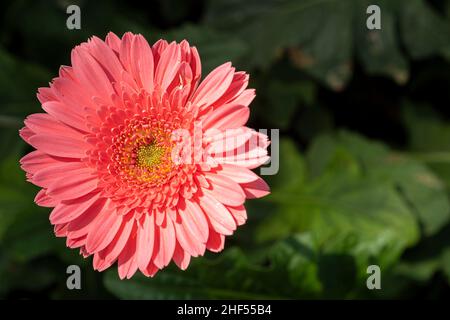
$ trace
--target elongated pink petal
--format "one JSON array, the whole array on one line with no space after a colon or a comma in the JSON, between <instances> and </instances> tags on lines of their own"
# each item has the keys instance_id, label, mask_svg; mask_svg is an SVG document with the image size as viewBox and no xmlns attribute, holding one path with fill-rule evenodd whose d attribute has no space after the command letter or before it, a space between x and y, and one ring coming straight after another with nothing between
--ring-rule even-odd
<instances>
[{"instance_id":1,"label":"elongated pink petal","mask_svg":"<svg viewBox=\"0 0 450 320\"><path fill-rule=\"evenodd\" d=\"M215 108L221 108L228 103L236 99L244 91L248 84L249 75L244 72L235 72L231 83L226 92L222 96L222 97L215 102L214 105ZM247 104L243 106L249 106Z\"/></svg>"},{"instance_id":2,"label":"elongated pink petal","mask_svg":"<svg viewBox=\"0 0 450 320\"><path fill-rule=\"evenodd\" d=\"M190 262L190 258L191 256L185 251L183 249L180 245L181 244L177 243L176 246L173 257L174 261L178 267L182 270L186 270Z\"/></svg>"},{"instance_id":3,"label":"elongated pink petal","mask_svg":"<svg viewBox=\"0 0 450 320\"><path fill-rule=\"evenodd\" d=\"M48 114L32 114L26 118L24 122L26 126L36 134L54 134L57 132L62 135L65 136L77 138L80 136L79 132L69 127L58 121L54 118Z\"/></svg>"},{"instance_id":4,"label":"elongated pink petal","mask_svg":"<svg viewBox=\"0 0 450 320\"><path fill-rule=\"evenodd\" d=\"M48 193L51 197L62 200L74 199L85 195L97 189L98 185L98 178L94 175L92 173L91 169L86 169L83 173L79 173L68 177L63 177L55 180L48 188Z\"/></svg>"},{"instance_id":5,"label":"elongated pink petal","mask_svg":"<svg viewBox=\"0 0 450 320\"><path fill-rule=\"evenodd\" d=\"M29 173L33 174L40 170L47 168L50 166L66 162L71 162L75 160L68 158L58 158L50 156L49 155L38 150L35 150L20 159L21 168Z\"/></svg>"},{"instance_id":6,"label":"elongated pink petal","mask_svg":"<svg viewBox=\"0 0 450 320\"><path fill-rule=\"evenodd\" d=\"M101 215L97 218L95 223L94 223L89 231L86 242L86 250L91 253L97 252L104 249L108 245L109 245L116 235L122 223L122 216L117 214L115 210L106 209L102 211Z\"/></svg>"},{"instance_id":7,"label":"elongated pink petal","mask_svg":"<svg viewBox=\"0 0 450 320\"><path fill-rule=\"evenodd\" d=\"M122 224L117 233L115 237L109 245L103 250L98 252L99 257L102 261L102 263L97 270L101 271L109 267L113 263L114 263L125 247L135 226L135 220L129 215L123 217Z\"/></svg>"},{"instance_id":8,"label":"elongated pink petal","mask_svg":"<svg viewBox=\"0 0 450 320\"><path fill-rule=\"evenodd\" d=\"M208 240L206 244L206 245L208 249L209 250L213 252L218 252L222 251L224 247L225 237L224 235L212 230L210 233Z\"/></svg>"},{"instance_id":9,"label":"elongated pink petal","mask_svg":"<svg viewBox=\"0 0 450 320\"><path fill-rule=\"evenodd\" d=\"M82 83L85 83L89 86L85 87L90 90L93 95L97 95L106 101L110 102L111 95L115 92L107 76L98 63L88 52L86 49L79 47L73 50L71 58L75 75Z\"/></svg>"},{"instance_id":10,"label":"elongated pink petal","mask_svg":"<svg viewBox=\"0 0 450 320\"><path fill-rule=\"evenodd\" d=\"M92 147L85 142L79 139L68 137L46 134L35 134L30 139L30 143L38 149L43 152L56 156L72 158L82 158L86 157L86 151Z\"/></svg>"},{"instance_id":11,"label":"elongated pink petal","mask_svg":"<svg viewBox=\"0 0 450 320\"><path fill-rule=\"evenodd\" d=\"M49 207L53 207L57 206L59 202L49 196L48 195L46 189L41 189L37 194L34 200L36 204L40 205L38 206Z\"/></svg>"},{"instance_id":12,"label":"elongated pink petal","mask_svg":"<svg viewBox=\"0 0 450 320\"><path fill-rule=\"evenodd\" d=\"M141 271L146 269L149 263L154 251L154 235L155 229L154 218L154 214L146 214L142 226L138 226L137 259L138 266Z\"/></svg>"},{"instance_id":13,"label":"elongated pink petal","mask_svg":"<svg viewBox=\"0 0 450 320\"><path fill-rule=\"evenodd\" d=\"M177 44L173 42L162 52L157 66L155 72L155 82L160 84L161 89L164 90L169 86L178 70L181 62L180 50Z\"/></svg>"},{"instance_id":14,"label":"elongated pink petal","mask_svg":"<svg viewBox=\"0 0 450 320\"><path fill-rule=\"evenodd\" d=\"M77 199L65 201L61 202L55 207L50 215L50 220L52 224L63 224L71 221L75 219L85 212L91 206L99 199L100 193L91 193Z\"/></svg>"},{"instance_id":15,"label":"elongated pink petal","mask_svg":"<svg viewBox=\"0 0 450 320\"><path fill-rule=\"evenodd\" d=\"M231 67L231 63L227 62L218 67L211 72L201 83L197 89L192 99L192 103L201 107L204 108L211 105L219 99L226 91L230 85L233 78L234 72L234 68Z\"/></svg>"},{"instance_id":16,"label":"elongated pink petal","mask_svg":"<svg viewBox=\"0 0 450 320\"><path fill-rule=\"evenodd\" d=\"M227 235L231 235L236 228L236 224L231 215L231 214L225 207L222 203L217 200L206 191L205 191L203 196L199 198L200 204L205 213L209 218L211 224L216 231L222 234Z\"/></svg>"},{"instance_id":17,"label":"elongated pink petal","mask_svg":"<svg viewBox=\"0 0 450 320\"><path fill-rule=\"evenodd\" d=\"M43 104L42 106L45 111L56 119L68 125L81 130L86 130L85 123L85 119L80 115L70 109L69 106L63 103L54 101L50 101Z\"/></svg>"},{"instance_id":18,"label":"elongated pink petal","mask_svg":"<svg viewBox=\"0 0 450 320\"><path fill-rule=\"evenodd\" d=\"M51 185L54 181L63 177L69 177L72 175L82 174L87 172L91 173L91 169L87 169L85 163L79 162L58 162L48 166L36 172L31 179L33 183L39 186L47 188Z\"/></svg>"},{"instance_id":19,"label":"elongated pink petal","mask_svg":"<svg viewBox=\"0 0 450 320\"><path fill-rule=\"evenodd\" d=\"M209 230L208 223L204 214L202 210L196 202L191 201L187 200L185 204L184 208L179 207L182 223L187 230L199 241L203 243L207 242Z\"/></svg>"},{"instance_id":20,"label":"elongated pink petal","mask_svg":"<svg viewBox=\"0 0 450 320\"><path fill-rule=\"evenodd\" d=\"M116 53L118 53L120 49L120 45L121 41L119 37L115 34L113 32L109 32L106 37L105 41L108 46Z\"/></svg>"},{"instance_id":21,"label":"elongated pink petal","mask_svg":"<svg viewBox=\"0 0 450 320\"><path fill-rule=\"evenodd\" d=\"M225 164L221 164L220 169L217 173L217 174L226 176L232 180L238 183L246 183L255 181L255 180L259 179L258 175L255 174L255 173L248 169L244 167L238 166L237 165L224 163Z\"/></svg>"},{"instance_id":22,"label":"elongated pink petal","mask_svg":"<svg viewBox=\"0 0 450 320\"><path fill-rule=\"evenodd\" d=\"M166 223L165 226L159 226L159 249L156 253L153 262L155 266L161 269L169 264L172 259L175 248L176 242L175 230L171 219L166 219Z\"/></svg>"},{"instance_id":23,"label":"elongated pink petal","mask_svg":"<svg viewBox=\"0 0 450 320\"><path fill-rule=\"evenodd\" d=\"M250 199L255 198L260 198L265 196L269 194L270 192L270 188L264 180L260 178L257 179L257 180L243 184L241 184L241 186L245 193L246 197Z\"/></svg>"},{"instance_id":24,"label":"elongated pink petal","mask_svg":"<svg viewBox=\"0 0 450 320\"><path fill-rule=\"evenodd\" d=\"M191 256L196 257L203 254L205 249L205 245L198 241L195 237L185 225L183 222L177 223L176 221L174 224L177 239L181 247Z\"/></svg>"},{"instance_id":25,"label":"elongated pink petal","mask_svg":"<svg viewBox=\"0 0 450 320\"><path fill-rule=\"evenodd\" d=\"M212 128L215 128L221 130L237 128L243 126L247 122L249 118L250 112L249 107L232 103L221 106L218 108L213 110L206 118L203 124L205 130Z\"/></svg>"},{"instance_id":26,"label":"elongated pink petal","mask_svg":"<svg viewBox=\"0 0 450 320\"><path fill-rule=\"evenodd\" d=\"M120 279L129 278L135 273L138 267L136 260L136 238L130 236L127 243L118 258L118 267L119 275Z\"/></svg>"},{"instance_id":27,"label":"elongated pink petal","mask_svg":"<svg viewBox=\"0 0 450 320\"><path fill-rule=\"evenodd\" d=\"M154 67L153 54L151 48L147 42L142 35L138 35L132 40L131 51L131 67L135 76L139 81L140 85L148 92L152 92L154 86L153 79L154 71Z\"/></svg>"},{"instance_id":28,"label":"elongated pink petal","mask_svg":"<svg viewBox=\"0 0 450 320\"><path fill-rule=\"evenodd\" d=\"M32 143L30 138L36 134L30 129L26 127L25 127L21 129L20 128L19 133L20 137L26 142L35 147Z\"/></svg>"},{"instance_id":29,"label":"elongated pink petal","mask_svg":"<svg viewBox=\"0 0 450 320\"><path fill-rule=\"evenodd\" d=\"M237 206L243 204L245 200L245 195L242 189L239 184L235 182L231 179L225 176L206 172L204 174L206 178L210 181L212 187L211 190L208 190L215 199L226 205Z\"/></svg>"},{"instance_id":30,"label":"elongated pink petal","mask_svg":"<svg viewBox=\"0 0 450 320\"><path fill-rule=\"evenodd\" d=\"M238 226L242 225L246 222L247 218L247 215L245 207L242 205L237 207L227 206L227 209L230 211Z\"/></svg>"},{"instance_id":31,"label":"elongated pink petal","mask_svg":"<svg viewBox=\"0 0 450 320\"><path fill-rule=\"evenodd\" d=\"M121 78L121 74L123 69L117 56L111 48L107 44L97 37L94 36L88 44L87 43L86 49L89 53L99 64L102 68L106 75L113 81L119 81Z\"/></svg>"},{"instance_id":32,"label":"elongated pink petal","mask_svg":"<svg viewBox=\"0 0 450 320\"><path fill-rule=\"evenodd\" d=\"M88 208L79 216L75 219L69 222L68 227L68 238L78 238L87 235L92 226L92 224L99 216L102 210L106 209L107 203L107 199L103 198L99 198Z\"/></svg>"}]
</instances>

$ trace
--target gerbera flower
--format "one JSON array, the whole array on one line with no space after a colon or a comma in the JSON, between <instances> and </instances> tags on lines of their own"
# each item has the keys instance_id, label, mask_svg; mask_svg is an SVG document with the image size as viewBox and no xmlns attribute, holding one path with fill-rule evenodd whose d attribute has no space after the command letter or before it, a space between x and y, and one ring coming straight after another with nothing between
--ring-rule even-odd
<instances>
[{"instance_id":1,"label":"gerbera flower","mask_svg":"<svg viewBox=\"0 0 450 320\"><path fill-rule=\"evenodd\" d=\"M21 137L36 149L21 159L21 166L26 171L28 180L42 188L35 198L37 205L54 208L49 216L57 237L67 237L67 247L78 248L84 257L93 255L93 267L102 272L118 260L119 277L130 278L138 269L147 276L152 276L173 261L182 269L187 268L191 258L203 255L206 249L217 253L224 248L224 239L247 220L244 199L264 196L270 191L265 182L250 170L267 161L268 137L244 126L250 114L248 106L255 96L254 89L247 89L248 75L244 72L237 72L229 62L216 68L200 84L201 62L197 50L185 41L178 43L160 40L151 47L143 36L126 33L121 39L109 32L104 42L96 37L74 48L71 55L72 66L61 66L58 78L53 79L48 88L39 88L38 97L45 112L28 116L20 133ZM175 132L187 132L193 138L188 142Z\"/></svg>"}]
</instances>

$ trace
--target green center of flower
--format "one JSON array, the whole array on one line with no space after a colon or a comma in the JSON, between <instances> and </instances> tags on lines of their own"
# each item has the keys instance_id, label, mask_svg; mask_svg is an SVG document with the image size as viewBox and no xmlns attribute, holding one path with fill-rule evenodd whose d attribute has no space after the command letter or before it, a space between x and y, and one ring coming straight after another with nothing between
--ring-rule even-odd
<instances>
[{"instance_id":1,"label":"green center of flower","mask_svg":"<svg viewBox=\"0 0 450 320\"><path fill-rule=\"evenodd\" d=\"M139 148L137 152L137 164L141 167L147 168L151 168L161 163L165 150L164 148L153 143L152 144L146 145Z\"/></svg>"}]
</instances>

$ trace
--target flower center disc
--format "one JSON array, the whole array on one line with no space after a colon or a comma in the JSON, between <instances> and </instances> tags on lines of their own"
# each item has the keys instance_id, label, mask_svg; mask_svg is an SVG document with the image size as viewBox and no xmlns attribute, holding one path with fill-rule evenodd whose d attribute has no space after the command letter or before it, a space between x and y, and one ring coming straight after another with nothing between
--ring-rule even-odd
<instances>
[{"instance_id":1,"label":"flower center disc","mask_svg":"<svg viewBox=\"0 0 450 320\"><path fill-rule=\"evenodd\" d=\"M142 146L138 149L137 154L137 163L140 167L145 168L151 168L160 164L162 160L162 158L165 152L164 148L153 143L148 145Z\"/></svg>"}]
</instances>

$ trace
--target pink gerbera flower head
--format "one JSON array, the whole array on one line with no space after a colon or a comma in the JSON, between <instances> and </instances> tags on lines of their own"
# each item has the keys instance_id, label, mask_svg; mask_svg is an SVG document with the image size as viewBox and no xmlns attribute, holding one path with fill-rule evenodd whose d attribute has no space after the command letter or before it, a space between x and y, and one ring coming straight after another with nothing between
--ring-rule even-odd
<instances>
[{"instance_id":1,"label":"pink gerbera flower head","mask_svg":"<svg viewBox=\"0 0 450 320\"><path fill-rule=\"evenodd\" d=\"M71 55L72 66L63 66L48 88L39 88L38 97L45 112L27 116L20 136L36 150L21 158L21 166L26 171L28 180L41 188L35 199L37 205L54 208L49 216L57 237L67 237L67 247L78 248L84 257L93 255L93 268L102 272L117 261L119 276L130 278L138 269L147 276L151 276L174 260L180 269L186 269L192 257L202 256L207 249L216 253L224 248L224 238L246 221L245 199L264 196L270 192L265 182L250 170L267 161L268 136L245 127L249 114L248 106L255 96L254 89L247 89L249 76L244 72L237 72L229 62L216 68L200 84L201 62L197 49L185 41L178 43L160 40L151 47L143 36L126 33L121 39L110 32L104 41L96 37L74 48Z\"/></svg>"}]
</instances>

